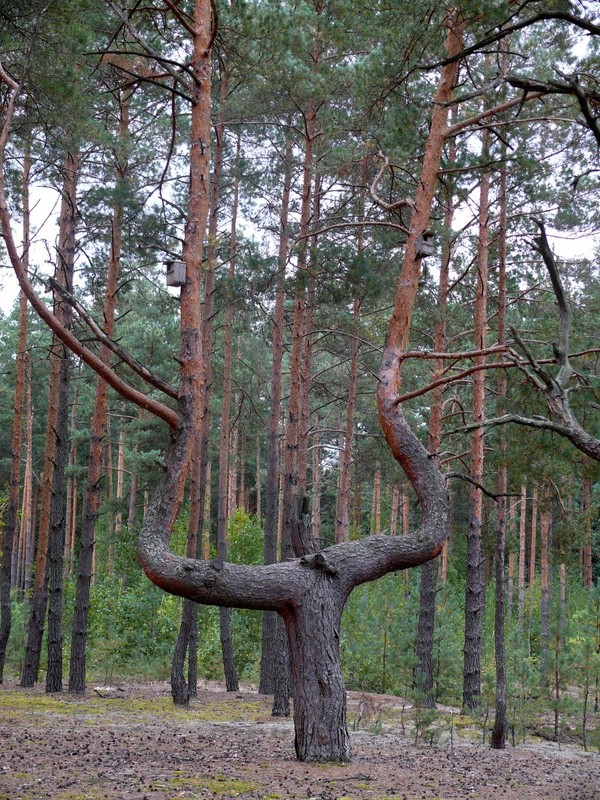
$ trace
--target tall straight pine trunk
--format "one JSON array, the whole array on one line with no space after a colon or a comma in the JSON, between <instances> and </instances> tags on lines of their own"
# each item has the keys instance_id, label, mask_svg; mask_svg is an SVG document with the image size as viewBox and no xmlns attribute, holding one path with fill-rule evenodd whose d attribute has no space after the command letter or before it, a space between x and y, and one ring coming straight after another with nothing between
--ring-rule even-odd
<instances>
[{"instance_id":1,"label":"tall straight pine trunk","mask_svg":"<svg viewBox=\"0 0 600 800\"><path fill-rule=\"evenodd\" d=\"M30 687L37 682L47 606L48 557L53 511L54 473L57 456L58 433L62 414L68 413L64 407L64 396L61 392L63 362L66 356L66 350L58 338L53 336L50 358L50 369L47 422L41 504L39 520L34 583L30 609L27 644L21 679L21 686ZM72 253L67 255L64 245L74 236L75 214L75 196L77 181L78 157L68 153L63 163L63 181L59 227L59 245L55 273L56 282L69 291L71 287L73 266L65 258L74 258L74 240L71 245ZM69 326L70 314L55 289L54 307L55 314L65 327ZM61 560L62 564L62 544L61 540Z\"/></svg>"},{"instance_id":2,"label":"tall straight pine trunk","mask_svg":"<svg viewBox=\"0 0 600 800\"><path fill-rule=\"evenodd\" d=\"M481 689L481 674L480 651L485 600L482 547L483 493L477 485L472 485L470 492L469 517L467 540L467 552L463 678L463 709L472 710L479 706ZM486 346L487 322L488 266L489 236L489 193L490 175L487 170L482 173L480 186L478 232L479 236L476 267L475 332L475 350L483 350ZM470 476L480 487L483 483L484 465L484 431L480 427L472 433ZM473 421L478 422L485 417L485 371L480 368L474 375L473 388ZM474 357L474 365L481 368L485 361L484 355ZM484 132L483 152L487 155L488 143L488 133Z\"/></svg>"},{"instance_id":3,"label":"tall straight pine trunk","mask_svg":"<svg viewBox=\"0 0 600 800\"><path fill-rule=\"evenodd\" d=\"M18 522L23 424L23 417L25 397L27 330L27 300L21 291L19 306L19 323L15 369L15 387L13 403L13 415L11 435L11 470L3 536L1 540L0 587L0 684L3 680L7 645L12 625L11 600L11 587L13 583L14 564L13 551L17 553L18 543ZM29 262L30 215L29 192L29 182L31 162L29 141L26 141L24 152L22 203L23 209L23 260L26 268Z\"/></svg>"},{"instance_id":4,"label":"tall straight pine trunk","mask_svg":"<svg viewBox=\"0 0 600 800\"><path fill-rule=\"evenodd\" d=\"M91 588L94 572L95 531L101 504L103 448L108 409L108 386L102 378L98 377L90 429L90 438L87 479L83 502L75 603L72 625L69 679L69 691L78 693L86 691L86 656L87 626ZM120 196L126 183L128 166L126 154L126 147L129 136L129 107L130 95L128 91L119 95L119 135L120 145L116 155L116 171L115 192L117 199L113 207L111 222L111 238L103 310L104 324L103 329L108 338L113 336L122 242L123 212ZM105 364L110 364L111 354L107 346L101 346L101 357Z\"/></svg>"}]
</instances>

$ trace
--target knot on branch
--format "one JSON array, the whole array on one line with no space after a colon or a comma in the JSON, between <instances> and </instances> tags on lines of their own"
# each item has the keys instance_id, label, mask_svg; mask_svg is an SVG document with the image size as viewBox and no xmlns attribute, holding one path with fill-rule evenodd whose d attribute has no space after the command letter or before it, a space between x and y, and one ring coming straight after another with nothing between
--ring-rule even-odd
<instances>
[{"instance_id":1,"label":"knot on branch","mask_svg":"<svg viewBox=\"0 0 600 800\"><path fill-rule=\"evenodd\" d=\"M338 568L326 558L323 552L318 552L318 553L302 556L300 560L300 565L323 571L329 575L334 575L338 574Z\"/></svg>"}]
</instances>

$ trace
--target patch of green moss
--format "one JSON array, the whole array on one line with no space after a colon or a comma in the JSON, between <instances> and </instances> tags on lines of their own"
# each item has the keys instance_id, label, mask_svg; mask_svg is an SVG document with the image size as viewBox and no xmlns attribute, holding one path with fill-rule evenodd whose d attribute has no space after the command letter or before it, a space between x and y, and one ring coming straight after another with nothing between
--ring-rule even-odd
<instances>
[{"instance_id":1,"label":"patch of green moss","mask_svg":"<svg viewBox=\"0 0 600 800\"><path fill-rule=\"evenodd\" d=\"M52 796L54 800L102 800L103 795L77 792L63 792Z\"/></svg>"},{"instance_id":2,"label":"patch of green moss","mask_svg":"<svg viewBox=\"0 0 600 800\"><path fill-rule=\"evenodd\" d=\"M197 777L183 776L179 771L165 782L167 788L190 789L205 789L215 794L232 797L255 791L261 788L260 784L252 781L247 781L228 777L222 774L218 774L213 777L207 776Z\"/></svg>"},{"instance_id":3,"label":"patch of green moss","mask_svg":"<svg viewBox=\"0 0 600 800\"><path fill-rule=\"evenodd\" d=\"M240 702L235 704L220 702L208 703L193 711L195 718L205 721L253 721L261 715L262 711L260 702Z\"/></svg>"},{"instance_id":4,"label":"patch of green moss","mask_svg":"<svg viewBox=\"0 0 600 800\"><path fill-rule=\"evenodd\" d=\"M88 700L82 699L67 698L63 695L55 695L35 694L25 691L17 691L8 690L0 692L0 707L3 711L28 712L48 712L52 714L72 714L76 713L95 714L103 713L105 709L101 704L96 702L92 699Z\"/></svg>"}]
</instances>

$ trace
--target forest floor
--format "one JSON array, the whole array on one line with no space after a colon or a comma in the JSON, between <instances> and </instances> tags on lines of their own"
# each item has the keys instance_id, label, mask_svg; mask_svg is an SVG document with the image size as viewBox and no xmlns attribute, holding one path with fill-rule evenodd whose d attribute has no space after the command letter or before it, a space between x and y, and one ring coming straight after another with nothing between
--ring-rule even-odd
<instances>
[{"instance_id":1,"label":"forest floor","mask_svg":"<svg viewBox=\"0 0 600 800\"><path fill-rule=\"evenodd\" d=\"M206 684L188 711L173 708L167 683L122 684L117 687L90 689L85 697L43 694L43 689L23 690L9 682L0 687L0 800L212 800L235 797L250 800L565 800L600 800L600 756L573 745L559 745L537 739L497 752L482 744L481 729L446 710L437 720L431 744L415 740L415 712L396 697L350 692L348 714L354 757L351 764L300 764L294 760L292 720L274 720L270 715L270 699L245 689L237 694L227 694L219 684Z\"/></svg>"}]
</instances>

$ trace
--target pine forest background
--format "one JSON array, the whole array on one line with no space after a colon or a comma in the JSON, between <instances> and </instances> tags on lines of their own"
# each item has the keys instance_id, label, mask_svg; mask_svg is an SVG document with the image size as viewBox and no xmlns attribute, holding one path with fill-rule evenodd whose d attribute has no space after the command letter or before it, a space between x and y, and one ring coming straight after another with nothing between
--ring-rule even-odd
<instances>
[{"instance_id":1,"label":"pine forest background","mask_svg":"<svg viewBox=\"0 0 600 800\"><path fill-rule=\"evenodd\" d=\"M499 516L506 535L503 581L509 721L518 735L544 717L549 737L575 735L588 746L600 746L586 731L600 704L600 485L597 460L542 423L551 416L539 376L560 367L561 314L543 255L543 222L572 311L570 406L590 436L600 437L599 143L600 53L597 4L589 2L461 2L465 45L432 212L433 254L425 257L402 383L404 413L447 473L453 517L450 541L431 569L407 570L355 589L345 610L340 644L347 688L401 695L417 705L424 693L415 677L428 622L418 611L431 602L433 693L436 702L462 707L465 606L472 580L481 580L481 691L474 710L485 718L494 705L496 569ZM212 201L206 246L203 345L210 350L205 487L192 484L172 540L174 550L215 557L220 519L226 519L228 560L260 564L265 557L265 514L282 536L284 476L290 446L297 452L296 478L308 498L304 521L320 547L373 533L404 535L420 516L409 484L389 452L379 427L373 395L410 212L425 149L450 8L440 1L359 4L352 0L217 1L218 25L213 54ZM189 152L186 2L107 3L20 0L0 12L0 54L8 74L23 76L27 92L6 151L5 173L12 215L34 280L50 304L61 304L60 283L115 342L167 386L177 382L178 291L165 286L165 262L181 258ZM134 542L170 435L164 423L108 390L103 414L96 376L74 356L68 356L70 375L60 417L67 430L64 468L47 448L59 427L48 392L57 349L50 333L21 298L0 317L0 479L5 525L15 525L10 573L12 620L4 673L22 675L35 585L59 595L65 669L72 644L83 518L92 467L99 503L91 551L86 682L169 678L183 602L151 585L138 567ZM235 669L242 680L258 685L261 666L261 612L232 611ZM223 679L219 609L198 608L198 676ZM53 524L45 487L55 466L60 472L61 551L40 560L41 529ZM107 359L84 316L66 307L75 332ZM471 422L510 414L531 422L470 429ZM142 386L126 359L112 351L112 368ZM202 519L198 542L188 543L190 514ZM298 440L291 443L285 427L298 413ZM62 281L69 246L75 279ZM271 507L273 473L277 476L278 512ZM498 41L489 33L513 25L511 35ZM589 19L587 30L559 16ZM473 564L468 537L480 539ZM49 664L44 643L41 675Z\"/></svg>"}]
</instances>

